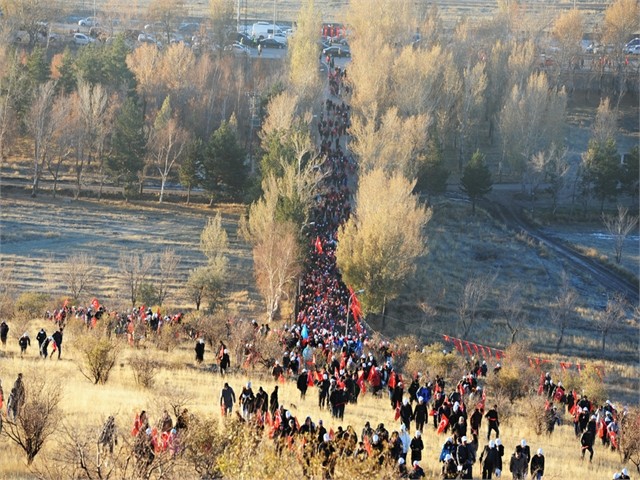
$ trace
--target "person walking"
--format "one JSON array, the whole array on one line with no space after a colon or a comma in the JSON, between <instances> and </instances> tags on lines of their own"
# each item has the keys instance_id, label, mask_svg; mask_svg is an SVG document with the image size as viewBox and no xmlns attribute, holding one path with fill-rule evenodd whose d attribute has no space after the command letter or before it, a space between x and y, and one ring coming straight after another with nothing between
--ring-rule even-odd
<instances>
[{"instance_id":1,"label":"person walking","mask_svg":"<svg viewBox=\"0 0 640 480\"><path fill-rule=\"evenodd\" d=\"M481 455L480 456L480 463L482 467L482 479L491 479L494 472L497 464L498 450L493 440L491 440L488 445L485 446Z\"/></svg>"},{"instance_id":2,"label":"person walking","mask_svg":"<svg viewBox=\"0 0 640 480\"><path fill-rule=\"evenodd\" d=\"M203 338L198 338L198 340L197 340L194 348L195 352L195 361L199 364L201 364L204 360L205 346L205 342Z\"/></svg>"},{"instance_id":3,"label":"person walking","mask_svg":"<svg viewBox=\"0 0 640 480\"><path fill-rule=\"evenodd\" d=\"M494 431L496 432L496 438L499 438L500 434L499 431L499 418L497 410L497 404L494 404L493 408L488 411L485 415L489 422L488 429L487 437L487 441L490 440L491 432Z\"/></svg>"},{"instance_id":4,"label":"person walking","mask_svg":"<svg viewBox=\"0 0 640 480\"><path fill-rule=\"evenodd\" d=\"M220 403L222 416L226 416L232 413L233 406L236 402L236 398L235 393L231 387L226 382L221 390Z\"/></svg>"},{"instance_id":5,"label":"person walking","mask_svg":"<svg viewBox=\"0 0 640 480\"><path fill-rule=\"evenodd\" d=\"M39 355L42 357L46 358L46 347L44 351L44 356L43 353L43 345L45 341L47 338L47 334L43 327L41 328L36 337L37 342L38 340L39 351Z\"/></svg>"},{"instance_id":6,"label":"person walking","mask_svg":"<svg viewBox=\"0 0 640 480\"><path fill-rule=\"evenodd\" d=\"M21 358L22 358L28 346L30 346L30 338L27 332L24 332L23 334L18 341L20 348L20 354Z\"/></svg>"},{"instance_id":7,"label":"person walking","mask_svg":"<svg viewBox=\"0 0 640 480\"><path fill-rule=\"evenodd\" d=\"M531 458L530 470L533 480L541 480L544 474L545 463L545 459L542 448L538 448L536 455Z\"/></svg>"},{"instance_id":8,"label":"person walking","mask_svg":"<svg viewBox=\"0 0 640 480\"><path fill-rule=\"evenodd\" d=\"M219 368L221 375L222 376L226 376L227 372L230 367L230 357L229 352L227 348L222 349L222 355L221 355L219 364Z\"/></svg>"},{"instance_id":9,"label":"person walking","mask_svg":"<svg viewBox=\"0 0 640 480\"><path fill-rule=\"evenodd\" d=\"M61 327L58 331L54 332L51 337L52 337L53 343L54 341L52 352L50 358L52 357L54 352L57 350L58 352L58 360L60 359L61 355L61 351L63 336L63 328Z\"/></svg>"},{"instance_id":10,"label":"person walking","mask_svg":"<svg viewBox=\"0 0 640 480\"><path fill-rule=\"evenodd\" d=\"M512 475L513 480L524 480L526 474L527 462L525 457L522 452L522 448L519 444L511 458L510 463L510 471Z\"/></svg>"},{"instance_id":11,"label":"person walking","mask_svg":"<svg viewBox=\"0 0 640 480\"><path fill-rule=\"evenodd\" d=\"M5 348L9 330L9 327L7 323L3 320L0 324L0 340L2 344L3 348Z\"/></svg>"}]
</instances>

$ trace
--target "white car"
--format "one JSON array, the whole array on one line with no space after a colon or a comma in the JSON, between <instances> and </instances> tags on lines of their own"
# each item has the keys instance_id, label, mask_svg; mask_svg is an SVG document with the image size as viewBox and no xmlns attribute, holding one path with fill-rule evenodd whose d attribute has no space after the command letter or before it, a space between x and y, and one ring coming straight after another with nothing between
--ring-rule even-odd
<instances>
[{"instance_id":1,"label":"white car","mask_svg":"<svg viewBox=\"0 0 640 480\"><path fill-rule=\"evenodd\" d=\"M96 41L92 38L82 33L75 33L73 37L73 40L75 44L80 45L87 45Z\"/></svg>"},{"instance_id":2,"label":"white car","mask_svg":"<svg viewBox=\"0 0 640 480\"><path fill-rule=\"evenodd\" d=\"M97 26L99 25L96 17L87 17L87 18L79 20L78 24L79 26L88 27L92 27Z\"/></svg>"},{"instance_id":3,"label":"white car","mask_svg":"<svg viewBox=\"0 0 640 480\"><path fill-rule=\"evenodd\" d=\"M635 55L639 55L640 53L640 45L636 45L628 47L627 46L626 53Z\"/></svg>"}]
</instances>

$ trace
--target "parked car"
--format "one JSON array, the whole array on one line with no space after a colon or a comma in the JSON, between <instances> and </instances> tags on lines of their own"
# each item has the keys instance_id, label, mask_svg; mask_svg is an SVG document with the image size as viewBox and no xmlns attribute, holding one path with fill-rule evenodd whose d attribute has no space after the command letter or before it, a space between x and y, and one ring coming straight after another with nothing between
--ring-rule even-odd
<instances>
[{"instance_id":1,"label":"parked car","mask_svg":"<svg viewBox=\"0 0 640 480\"><path fill-rule=\"evenodd\" d=\"M282 43L272 38L265 38L259 41L259 45L263 48L268 48L283 49L287 46Z\"/></svg>"},{"instance_id":2,"label":"parked car","mask_svg":"<svg viewBox=\"0 0 640 480\"><path fill-rule=\"evenodd\" d=\"M347 57L347 58L351 56L350 50L346 47L342 46L334 46L336 45L323 49L323 56L340 57Z\"/></svg>"},{"instance_id":3,"label":"parked car","mask_svg":"<svg viewBox=\"0 0 640 480\"><path fill-rule=\"evenodd\" d=\"M257 42L250 36L245 33L238 32L236 36L236 42L237 42L249 47L253 47L257 46Z\"/></svg>"},{"instance_id":4,"label":"parked car","mask_svg":"<svg viewBox=\"0 0 640 480\"><path fill-rule=\"evenodd\" d=\"M92 38L82 33L75 33L73 37L73 40L76 45L87 45L96 41Z\"/></svg>"},{"instance_id":5,"label":"parked car","mask_svg":"<svg viewBox=\"0 0 640 480\"><path fill-rule=\"evenodd\" d=\"M233 44L225 46L223 51L232 52L236 55L244 55L249 56L251 53L250 49L246 46L238 42L234 42Z\"/></svg>"},{"instance_id":6,"label":"parked car","mask_svg":"<svg viewBox=\"0 0 640 480\"><path fill-rule=\"evenodd\" d=\"M272 35L268 38L272 38L277 41L281 43L286 46L287 44L288 46L288 38L283 34L275 34L273 35Z\"/></svg>"},{"instance_id":7,"label":"parked car","mask_svg":"<svg viewBox=\"0 0 640 480\"><path fill-rule=\"evenodd\" d=\"M637 37L632 40L626 44L624 49L625 53L632 53L632 54L637 52L637 47L639 47L640 45L640 37Z\"/></svg>"},{"instance_id":8,"label":"parked car","mask_svg":"<svg viewBox=\"0 0 640 480\"><path fill-rule=\"evenodd\" d=\"M630 54L635 55L639 55L640 53L640 43L639 45L635 45L627 48L627 53Z\"/></svg>"},{"instance_id":9,"label":"parked car","mask_svg":"<svg viewBox=\"0 0 640 480\"><path fill-rule=\"evenodd\" d=\"M78 21L78 25L80 26L87 27L91 27L98 26L99 24L96 17L88 17Z\"/></svg>"}]
</instances>

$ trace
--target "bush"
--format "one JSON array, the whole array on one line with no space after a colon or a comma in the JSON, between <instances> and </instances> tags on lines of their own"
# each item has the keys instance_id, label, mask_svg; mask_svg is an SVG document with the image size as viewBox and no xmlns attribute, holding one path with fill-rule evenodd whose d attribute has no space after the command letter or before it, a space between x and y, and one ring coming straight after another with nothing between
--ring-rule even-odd
<instances>
[{"instance_id":1,"label":"bush","mask_svg":"<svg viewBox=\"0 0 640 480\"><path fill-rule=\"evenodd\" d=\"M533 392L539 383L539 373L529 366L529 358L530 354L527 345L514 343L506 350L501 369L498 374L490 374L487 379L487 384L490 388L490 392L495 392L496 396L505 396L512 403L517 399L522 398Z\"/></svg>"},{"instance_id":2,"label":"bush","mask_svg":"<svg viewBox=\"0 0 640 480\"><path fill-rule=\"evenodd\" d=\"M61 415L58 407L62 394L60 385L43 376L34 378L30 375L24 377L25 393L25 401L18 413L17 418L6 418L2 434L23 450L27 456L27 462L30 466L41 449L48 437L56 433L58 423Z\"/></svg>"},{"instance_id":3,"label":"bush","mask_svg":"<svg viewBox=\"0 0 640 480\"><path fill-rule=\"evenodd\" d=\"M167 323L162 325L159 332L155 336L155 346L160 350L167 352L173 351L182 341L182 329L179 324Z\"/></svg>"},{"instance_id":4,"label":"bush","mask_svg":"<svg viewBox=\"0 0 640 480\"><path fill-rule=\"evenodd\" d=\"M136 384L145 388L149 388L153 387L156 374L158 370L158 363L153 360L147 355L142 354L132 357L129 361L130 366L131 366Z\"/></svg>"},{"instance_id":5,"label":"bush","mask_svg":"<svg viewBox=\"0 0 640 480\"><path fill-rule=\"evenodd\" d=\"M602 371L598 369L595 365L589 364L582 370L581 375L582 394L587 395L590 401L600 405L604 403L607 398L607 391L604 383L604 379L601 377Z\"/></svg>"},{"instance_id":6,"label":"bush","mask_svg":"<svg viewBox=\"0 0 640 480\"><path fill-rule=\"evenodd\" d=\"M455 351L451 353L446 353L443 345L439 343L435 343L424 347L421 351L409 353L403 370L406 375L412 375L419 372L425 374L430 378L434 378L438 375L448 378L460 378L463 374L465 370L463 357L459 355Z\"/></svg>"},{"instance_id":7,"label":"bush","mask_svg":"<svg viewBox=\"0 0 640 480\"><path fill-rule=\"evenodd\" d=\"M102 336L96 332L89 332L80 338L77 344L81 354L81 364L79 364L79 369L84 376L95 384L105 384L108 380L110 372L115 365L120 352L120 344L115 340Z\"/></svg>"},{"instance_id":8,"label":"bush","mask_svg":"<svg viewBox=\"0 0 640 480\"><path fill-rule=\"evenodd\" d=\"M19 296L15 303L15 312L16 316L23 316L29 319L42 318L50 301L50 296L44 293L30 292L25 292Z\"/></svg>"}]
</instances>

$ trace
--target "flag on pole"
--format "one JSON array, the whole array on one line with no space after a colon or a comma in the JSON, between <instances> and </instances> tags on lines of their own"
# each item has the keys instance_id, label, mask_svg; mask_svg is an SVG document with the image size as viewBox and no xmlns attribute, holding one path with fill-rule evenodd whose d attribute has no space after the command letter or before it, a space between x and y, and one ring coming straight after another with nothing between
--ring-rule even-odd
<instances>
[{"instance_id":1,"label":"flag on pole","mask_svg":"<svg viewBox=\"0 0 640 480\"><path fill-rule=\"evenodd\" d=\"M315 245L315 249L317 254L323 254L322 242L321 241L318 235L316 238Z\"/></svg>"}]
</instances>

